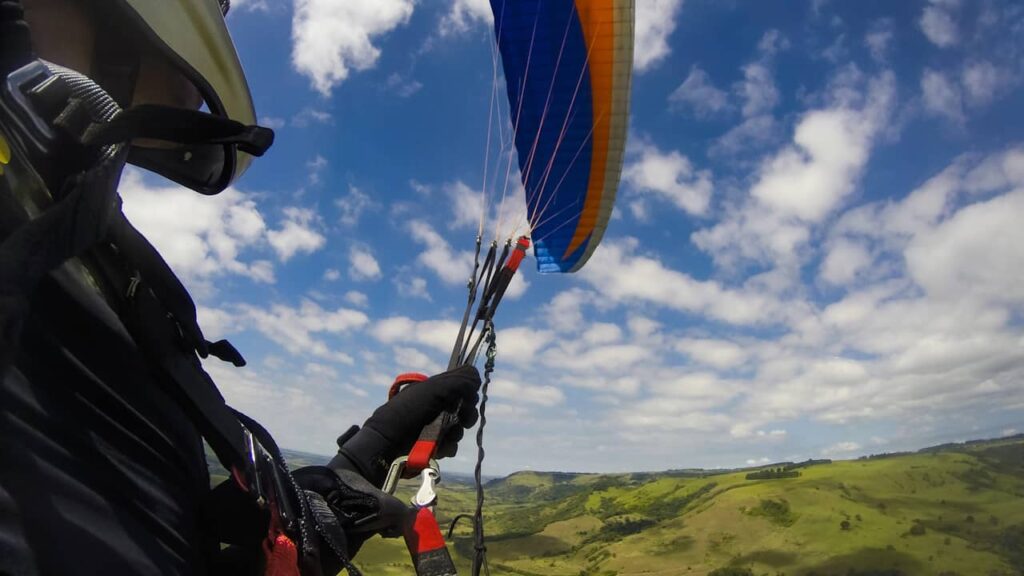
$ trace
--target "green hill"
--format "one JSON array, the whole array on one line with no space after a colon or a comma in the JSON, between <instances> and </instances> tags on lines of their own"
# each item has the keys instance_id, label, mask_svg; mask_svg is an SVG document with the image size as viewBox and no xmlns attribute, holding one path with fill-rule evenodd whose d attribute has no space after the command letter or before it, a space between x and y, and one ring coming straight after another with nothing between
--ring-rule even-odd
<instances>
[{"instance_id":1,"label":"green hill","mask_svg":"<svg viewBox=\"0 0 1024 576\"><path fill-rule=\"evenodd\" d=\"M1001 440L939 446L914 453L876 456L853 461L781 463L764 468L719 472L686 471L612 475L521 472L487 484L486 523L491 574L519 575L803 575L1024 575L1024 435ZM412 573L402 541L376 538L368 542L356 562L370 576ZM471 512L475 501L471 487L455 483L444 486L439 511L441 523L459 513ZM457 528L452 547L461 571L468 573L468 557L473 548L469 523Z\"/></svg>"}]
</instances>

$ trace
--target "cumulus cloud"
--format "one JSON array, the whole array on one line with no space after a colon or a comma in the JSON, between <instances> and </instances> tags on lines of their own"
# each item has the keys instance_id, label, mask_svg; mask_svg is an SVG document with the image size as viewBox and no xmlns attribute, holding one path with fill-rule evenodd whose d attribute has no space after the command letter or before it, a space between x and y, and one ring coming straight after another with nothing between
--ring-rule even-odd
<instances>
[{"instance_id":1,"label":"cumulus cloud","mask_svg":"<svg viewBox=\"0 0 1024 576\"><path fill-rule=\"evenodd\" d=\"M353 227L358 224L365 211L376 209L378 206L368 195L355 186L350 185L347 194L337 199L335 204L340 213L339 221L345 226Z\"/></svg>"},{"instance_id":2,"label":"cumulus cloud","mask_svg":"<svg viewBox=\"0 0 1024 576\"><path fill-rule=\"evenodd\" d=\"M668 56L671 51L668 40L676 27L676 21L683 4L683 0L644 0L636 3L635 26L634 65L636 71L641 73L654 67Z\"/></svg>"},{"instance_id":3,"label":"cumulus cloud","mask_svg":"<svg viewBox=\"0 0 1024 576\"><path fill-rule=\"evenodd\" d=\"M740 367L748 355L741 346L733 342L723 340L711 339L685 338L678 341L675 345L676 350L688 356L697 362L721 369L727 369Z\"/></svg>"},{"instance_id":4,"label":"cumulus cloud","mask_svg":"<svg viewBox=\"0 0 1024 576\"><path fill-rule=\"evenodd\" d=\"M273 266L265 260L243 260L242 253L257 246L268 238L265 221L254 200L234 187L212 197L199 195L192 191L176 185L146 185L139 170L129 169L124 173L119 191L124 202L123 210L127 217L153 244L176 273L198 282L226 273L242 275L259 282L274 282Z\"/></svg>"},{"instance_id":5,"label":"cumulus cloud","mask_svg":"<svg viewBox=\"0 0 1024 576\"><path fill-rule=\"evenodd\" d=\"M353 364L353 359L349 354L343 351L343 347L333 347L317 336L350 333L367 325L369 321L368 317L362 312L345 308L328 310L309 300L304 300L297 309L283 304L276 304L269 307L242 305L238 306L238 312L246 323L264 336L295 355L306 355L345 364Z\"/></svg>"},{"instance_id":6,"label":"cumulus cloud","mask_svg":"<svg viewBox=\"0 0 1024 576\"><path fill-rule=\"evenodd\" d=\"M514 401L518 403L524 403L548 407L555 406L565 401L565 395L561 390L553 386L524 384L520 382L503 378L496 378L489 388L489 395L499 398Z\"/></svg>"},{"instance_id":7,"label":"cumulus cloud","mask_svg":"<svg viewBox=\"0 0 1024 576\"><path fill-rule=\"evenodd\" d=\"M707 212L710 202L713 187L709 170L696 170L689 159L676 151L666 153L651 145L642 145L638 156L629 161L623 170L622 179L637 193L652 195L668 201L689 214L701 215Z\"/></svg>"},{"instance_id":8,"label":"cumulus cloud","mask_svg":"<svg viewBox=\"0 0 1024 576\"><path fill-rule=\"evenodd\" d=\"M309 78L314 89L324 96L329 96L333 88L346 79L353 70L365 70L374 67L380 55L380 49L373 44L375 40L407 22L413 13L415 2L410 0L296 0L292 24L292 63L296 70Z\"/></svg>"},{"instance_id":9,"label":"cumulus cloud","mask_svg":"<svg viewBox=\"0 0 1024 576\"><path fill-rule=\"evenodd\" d=\"M931 43L941 48L946 48L957 44L959 40L957 25L953 18L952 11L958 4L958 2L947 0L930 0L923 10L918 22L920 29Z\"/></svg>"},{"instance_id":10,"label":"cumulus cloud","mask_svg":"<svg viewBox=\"0 0 1024 576\"><path fill-rule=\"evenodd\" d=\"M968 104L975 107L985 106L994 100L998 92L1006 82L1005 74L989 62L982 60L975 60L965 64L961 78L961 82L964 89L965 99Z\"/></svg>"},{"instance_id":11,"label":"cumulus cloud","mask_svg":"<svg viewBox=\"0 0 1024 576\"><path fill-rule=\"evenodd\" d=\"M873 260L868 250L862 245L846 239L840 239L830 248L821 266L820 276L823 281L835 285L843 285L851 283L859 272L870 266Z\"/></svg>"},{"instance_id":12,"label":"cumulus cloud","mask_svg":"<svg viewBox=\"0 0 1024 576\"><path fill-rule=\"evenodd\" d=\"M396 276L394 281L400 295L407 297L422 299L428 301L433 301L428 290L428 283L426 279L418 276L411 276L404 274L400 274Z\"/></svg>"},{"instance_id":13,"label":"cumulus cloud","mask_svg":"<svg viewBox=\"0 0 1024 576\"><path fill-rule=\"evenodd\" d=\"M930 69L926 69L923 73L920 84L925 108L929 113L945 118L957 124L962 124L965 120L963 110L962 95L959 86L941 72Z\"/></svg>"},{"instance_id":14,"label":"cumulus cloud","mask_svg":"<svg viewBox=\"0 0 1024 576\"><path fill-rule=\"evenodd\" d=\"M757 293L742 293L726 289L716 282L697 280L681 272L670 269L654 258L638 253L639 243L634 239L606 239L599 247L588 264L578 273L593 289L614 301L637 301L653 303L666 308L687 312L705 314L719 320L736 324L754 324L767 320L776 312L774 302Z\"/></svg>"},{"instance_id":15,"label":"cumulus cloud","mask_svg":"<svg viewBox=\"0 0 1024 576\"><path fill-rule=\"evenodd\" d=\"M839 442L821 450L821 454L824 456L848 455L855 452L859 451L862 447L859 443L851 441L845 441L843 442Z\"/></svg>"},{"instance_id":16,"label":"cumulus cloud","mask_svg":"<svg viewBox=\"0 0 1024 576\"><path fill-rule=\"evenodd\" d=\"M454 229L475 229L479 227L481 216L484 210L484 195L479 191L473 189L460 180L445 186L444 190L451 203L453 215L449 225Z\"/></svg>"},{"instance_id":17,"label":"cumulus cloud","mask_svg":"<svg viewBox=\"0 0 1024 576\"><path fill-rule=\"evenodd\" d=\"M397 73L392 73L388 78L386 82L387 88L393 93L402 98L408 98L420 91L424 85L420 82L413 79L408 79Z\"/></svg>"},{"instance_id":18,"label":"cumulus cloud","mask_svg":"<svg viewBox=\"0 0 1024 576\"><path fill-rule=\"evenodd\" d=\"M777 140L780 136L781 129L778 123L772 115L766 114L743 119L744 121L717 138L708 152L714 157L731 156L748 149L759 149Z\"/></svg>"},{"instance_id":19,"label":"cumulus cloud","mask_svg":"<svg viewBox=\"0 0 1024 576\"><path fill-rule=\"evenodd\" d=\"M857 69L847 69L831 82L825 97L826 105L805 113L797 122L792 143L765 159L758 170L747 201L730 207L724 218L713 226L697 232L691 237L695 244L713 257L717 265L727 269L734 269L748 263L773 266L779 274L760 278L764 281L761 289L784 290L795 280L802 252L807 250L812 227L834 213L853 192L877 139L887 125L895 100L895 78L888 72L867 80Z\"/></svg>"},{"instance_id":20,"label":"cumulus cloud","mask_svg":"<svg viewBox=\"0 0 1024 576\"><path fill-rule=\"evenodd\" d=\"M380 342L391 344L415 344L439 352L450 353L457 337L459 326L458 322L447 320L435 320L419 321L403 316L396 316L377 321L368 330L371 335Z\"/></svg>"},{"instance_id":21,"label":"cumulus cloud","mask_svg":"<svg viewBox=\"0 0 1024 576\"><path fill-rule=\"evenodd\" d=\"M452 0L449 10L442 19L439 29L442 36L466 32L475 25L487 25L493 21L489 0Z\"/></svg>"},{"instance_id":22,"label":"cumulus cloud","mask_svg":"<svg viewBox=\"0 0 1024 576\"><path fill-rule=\"evenodd\" d=\"M868 49L872 57L876 62L883 63L887 61L894 36L894 27L891 19L885 18L872 23L865 35L864 40L864 44Z\"/></svg>"},{"instance_id":23,"label":"cumulus cloud","mask_svg":"<svg viewBox=\"0 0 1024 576\"><path fill-rule=\"evenodd\" d=\"M864 105L859 110L843 106L810 112L802 118L794 133L793 145L777 154L762 167L759 180L750 191L752 196L782 214L810 221L818 221L834 209L836 205L852 191L856 179L867 162L873 138L884 126L892 108L895 88L893 75L887 74L872 82Z\"/></svg>"},{"instance_id":24,"label":"cumulus cloud","mask_svg":"<svg viewBox=\"0 0 1024 576\"><path fill-rule=\"evenodd\" d=\"M468 251L456 251L451 246L436 230L424 221L417 220L410 222L408 228L414 240L423 245L424 249L416 259L420 264L433 272L444 282L451 285L464 284L468 281L473 267L473 254Z\"/></svg>"},{"instance_id":25,"label":"cumulus cloud","mask_svg":"<svg viewBox=\"0 0 1024 576\"><path fill-rule=\"evenodd\" d=\"M333 116L328 112L311 107L307 107L292 116L290 122L293 127L301 128L305 128L315 124L330 124L333 120Z\"/></svg>"},{"instance_id":26,"label":"cumulus cloud","mask_svg":"<svg viewBox=\"0 0 1024 576\"><path fill-rule=\"evenodd\" d=\"M937 226L916 236L906 250L907 265L912 278L932 296L945 300L956 300L971 296L982 301L1012 305L1016 307L1024 307L1024 291L1017 286L1016 277L1024 267L1024 251L1004 249L1009 246L1024 246L1024 227L1019 226L1018 217L1024 209L1024 189L968 206Z\"/></svg>"},{"instance_id":27,"label":"cumulus cloud","mask_svg":"<svg viewBox=\"0 0 1024 576\"><path fill-rule=\"evenodd\" d=\"M728 96L726 92L715 87L706 72L695 65L683 83L670 94L669 100L674 110L680 110L690 109L699 118L706 118L724 110L728 107Z\"/></svg>"},{"instance_id":28,"label":"cumulus cloud","mask_svg":"<svg viewBox=\"0 0 1024 576\"><path fill-rule=\"evenodd\" d=\"M787 49L789 45L788 40L776 30L769 30L760 39L756 59L742 67L744 78L733 86L733 91L736 98L742 101L741 111L743 116L743 121L715 140L709 151L711 156L733 156L747 150L756 150L778 139L780 129L772 111L780 101L780 94L774 80L773 67L774 56L780 51Z\"/></svg>"},{"instance_id":29,"label":"cumulus cloud","mask_svg":"<svg viewBox=\"0 0 1024 576\"><path fill-rule=\"evenodd\" d=\"M325 245L326 239L317 229L319 225L319 218L312 210L298 207L289 207L284 209L285 219L280 229L267 231L267 239L282 262L286 262L298 253L311 253L317 251Z\"/></svg>"},{"instance_id":30,"label":"cumulus cloud","mask_svg":"<svg viewBox=\"0 0 1024 576\"><path fill-rule=\"evenodd\" d=\"M364 308L368 306L369 302L368 296L364 293L355 290L351 290L346 292L343 298L348 303L360 308Z\"/></svg>"},{"instance_id":31,"label":"cumulus cloud","mask_svg":"<svg viewBox=\"0 0 1024 576\"><path fill-rule=\"evenodd\" d=\"M349 277L356 281L376 280L381 277L381 269L379 264L369 247L360 245L353 245L349 251Z\"/></svg>"},{"instance_id":32,"label":"cumulus cloud","mask_svg":"<svg viewBox=\"0 0 1024 576\"><path fill-rule=\"evenodd\" d=\"M740 85L739 91L744 101L742 109L744 116L751 117L770 111L779 102L779 94L771 70L763 62L749 64L743 68L744 78Z\"/></svg>"}]
</instances>

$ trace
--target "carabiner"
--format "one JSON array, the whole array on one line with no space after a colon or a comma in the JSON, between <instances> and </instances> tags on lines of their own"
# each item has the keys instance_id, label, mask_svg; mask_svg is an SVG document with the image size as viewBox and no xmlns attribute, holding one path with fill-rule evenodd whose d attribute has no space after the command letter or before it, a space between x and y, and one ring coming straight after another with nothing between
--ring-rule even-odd
<instances>
[{"instance_id":1,"label":"carabiner","mask_svg":"<svg viewBox=\"0 0 1024 576\"><path fill-rule=\"evenodd\" d=\"M385 480L382 487L382 491L389 494L394 494L400 480L403 478L407 468L408 456L401 456L393 461L390 466ZM433 470L437 475L438 483L440 480L440 469L436 459L430 459L428 465L424 470Z\"/></svg>"}]
</instances>

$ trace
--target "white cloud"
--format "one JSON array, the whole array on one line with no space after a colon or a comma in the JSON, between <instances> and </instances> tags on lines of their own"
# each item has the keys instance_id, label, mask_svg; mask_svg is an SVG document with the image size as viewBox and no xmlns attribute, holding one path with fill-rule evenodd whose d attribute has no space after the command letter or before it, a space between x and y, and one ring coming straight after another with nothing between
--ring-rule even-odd
<instances>
[{"instance_id":1,"label":"white cloud","mask_svg":"<svg viewBox=\"0 0 1024 576\"><path fill-rule=\"evenodd\" d=\"M872 57L876 62L883 63L887 61L894 36L894 29L892 20L885 18L872 23L865 35L864 42Z\"/></svg>"},{"instance_id":2,"label":"white cloud","mask_svg":"<svg viewBox=\"0 0 1024 576\"><path fill-rule=\"evenodd\" d=\"M313 87L324 96L329 96L333 88L346 79L353 70L365 70L374 67L380 55L380 49L373 44L374 40L407 22L413 13L415 2L411 0L296 0L292 26L292 63L296 70L310 78Z\"/></svg>"},{"instance_id":3,"label":"white cloud","mask_svg":"<svg viewBox=\"0 0 1024 576\"><path fill-rule=\"evenodd\" d=\"M317 154L314 158L306 163L306 167L308 171L308 177L311 184L316 185L321 182L321 173L325 170L328 165L328 161L321 155Z\"/></svg>"},{"instance_id":4,"label":"white cloud","mask_svg":"<svg viewBox=\"0 0 1024 576\"><path fill-rule=\"evenodd\" d=\"M460 325L456 321L442 320L417 321L406 317L399 316L387 318L379 321L369 328L369 332L373 337L382 342L392 344L404 343L421 345L433 350L449 354L454 346Z\"/></svg>"},{"instance_id":5,"label":"white cloud","mask_svg":"<svg viewBox=\"0 0 1024 576\"><path fill-rule=\"evenodd\" d=\"M395 279L395 284L400 295L407 297L418 298L428 301L433 301L428 290L428 283L426 279L418 276L411 276L404 274L398 274Z\"/></svg>"},{"instance_id":6,"label":"white cloud","mask_svg":"<svg viewBox=\"0 0 1024 576\"><path fill-rule=\"evenodd\" d=\"M310 107L307 107L292 116L290 122L293 127L302 128L308 127L313 124L330 124L333 120L333 116L328 112Z\"/></svg>"},{"instance_id":7,"label":"white cloud","mask_svg":"<svg viewBox=\"0 0 1024 576\"><path fill-rule=\"evenodd\" d=\"M317 229L319 219L313 210L295 207L284 208L285 219L281 228L277 230L271 230L267 232L267 239L283 263L298 253L311 253L317 251L325 245L326 239Z\"/></svg>"},{"instance_id":8,"label":"white cloud","mask_svg":"<svg viewBox=\"0 0 1024 576\"><path fill-rule=\"evenodd\" d=\"M841 105L837 107L809 112L799 122L793 138L794 144L777 154L762 167L759 180L751 189L751 195L781 214L812 222L819 221L831 212L853 189L856 180L867 161L874 136L884 127L892 109L895 89L894 77L888 73L871 82L862 108L854 109Z\"/></svg>"},{"instance_id":9,"label":"white cloud","mask_svg":"<svg viewBox=\"0 0 1024 576\"><path fill-rule=\"evenodd\" d=\"M367 295L361 292L353 290L345 292L344 299L345 301L357 307L364 308L370 303Z\"/></svg>"},{"instance_id":10,"label":"white cloud","mask_svg":"<svg viewBox=\"0 0 1024 576\"><path fill-rule=\"evenodd\" d=\"M710 172L706 170L696 170L688 158L676 151L664 153L653 145L641 145L639 156L627 163L623 170L623 180L638 192L653 194L669 201L682 210L692 215L701 215L707 212L710 202L713 187Z\"/></svg>"},{"instance_id":11,"label":"white cloud","mask_svg":"<svg viewBox=\"0 0 1024 576\"><path fill-rule=\"evenodd\" d=\"M478 229L481 224L480 220L484 210L484 195L479 191L473 189L460 180L444 186L444 190L452 204L453 216L449 226L454 229Z\"/></svg>"},{"instance_id":12,"label":"white cloud","mask_svg":"<svg viewBox=\"0 0 1024 576\"><path fill-rule=\"evenodd\" d=\"M429 374L441 372L443 368L440 363L421 351L411 347L395 346L393 350L394 361L406 371L412 371Z\"/></svg>"},{"instance_id":13,"label":"white cloud","mask_svg":"<svg viewBox=\"0 0 1024 576\"><path fill-rule=\"evenodd\" d=\"M742 123L732 128L716 140L708 152L713 156L731 156L737 154L746 149L756 149L770 144L779 138L781 130L779 125L775 118L769 114L745 118Z\"/></svg>"},{"instance_id":14,"label":"white cloud","mask_svg":"<svg viewBox=\"0 0 1024 576\"><path fill-rule=\"evenodd\" d=\"M339 280L341 276L341 272L336 269L326 269L323 276L325 280L333 282Z\"/></svg>"},{"instance_id":15,"label":"white cloud","mask_svg":"<svg viewBox=\"0 0 1024 576\"><path fill-rule=\"evenodd\" d=\"M287 123L285 119L277 117L269 116L264 116L259 118L258 123L261 126L276 130L283 128Z\"/></svg>"},{"instance_id":16,"label":"white cloud","mask_svg":"<svg viewBox=\"0 0 1024 576\"><path fill-rule=\"evenodd\" d=\"M668 40L676 27L676 21L684 0L643 0L636 3L635 26L634 65L637 72L643 72L654 67L669 55L671 51Z\"/></svg>"},{"instance_id":17,"label":"white cloud","mask_svg":"<svg viewBox=\"0 0 1024 576\"><path fill-rule=\"evenodd\" d=\"M239 306L238 310L245 322L269 339L296 355L306 355L351 365L354 361L350 355L316 337L315 335L333 335L350 333L367 325L370 319L363 313L355 310L343 308L327 311L311 300L303 300L298 309L281 304L273 305L269 307L244 305Z\"/></svg>"},{"instance_id":18,"label":"white cloud","mask_svg":"<svg viewBox=\"0 0 1024 576\"><path fill-rule=\"evenodd\" d=\"M736 343L722 340L686 338L678 341L675 345L676 350L690 357L697 362L721 369L733 369L742 367L748 355L746 351Z\"/></svg>"},{"instance_id":19,"label":"white cloud","mask_svg":"<svg viewBox=\"0 0 1024 576\"><path fill-rule=\"evenodd\" d=\"M424 85L420 82L413 79L407 79L397 73L392 73L388 78L386 83L388 88L395 94L402 98L408 98L420 91Z\"/></svg>"},{"instance_id":20,"label":"white cloud","mask_svg":"<svg viewBox=\"0 0 1024 576\"><path fill-rule=\"evenodd\" d=\"M778 52L786 50L790 48L790 41L776 29L771 29L764 33L758 43L758 51L761 55L762 59L769 59L775 56Z\"/></svg>"},{"instance_id":21,"label":"white cloud","mask_svg":"<svg viewBox=\"0 0 1024 576\"><path fill-rule=\"evenodd\" d=\"M1003 73L989 62L982 60L976 60L968 63L964 66L961 79L967 104L976 107L984 106L990 103L995 99L997 92L1005 82Z\"/></svg>"},{"instance_id":22,"label":"white cloud","mask_svg":"<svg viewBox=\"0 0 1024 576\"><path fill-rule=\"evenodd\" d=\"M381 269L379 264L369 247L358 245L350 246L349 255L350 266L348 271L349 277L357 281L364 280L378 280L381 276Z\"/></svg>"},{"instance_id":23,"label":"white cloud","mask_svg":"<svg viewBox=\"0 0 1024 576\"><path fill-rule=\"evenodd\" d=\"M548 407L560 404L566 399L564 393L556 387L543 385L529 385L505 378L496 378L489 388L489 395L514 401L518 403L525 403Z\"/></svg>"},{"instance_id":24,"label":"white cloud","mask_svg":"<svg viewBox=\"0 0 1024 576\"><path fill-rule=\"evenodd\" d=\"M912 278L932 296L945 300L960 300L969 296L988 302L1024 307L1024 290L1018 282L1020 271L1024 269L1024 251L1005 248L1024 246L1024 227L1019 225L1019 216L1024 213L1024 189L983 202L967 206L939 225L916 236L906 250L907 265Z\"/></svg>"},{"instance_id":25,"label":"white cloud","mask_svg":"<svg viewBox=\"0 0 1024 576\"><path fill-rule=\"evenodd\" d=\"M452 0L450 10L442 19L440 26L440 31L442 36L466 32L473 26L478 24L489 25L493 20L490 4L488 0Z\"/></svg>"},{"instance_id":26,"label":"white cloud","mask_svg":"<svg viewBox=\"0 0 1024 576\"><path fill-rule=\"evenodd\" d=\"M821 266L820 276L823 281L835 285L843 285L851 283L859 273L872 264L872 257L864 246L846 239L842 239L836 242L830 249Z\"/></svg>"},{"instance_id":27,"label":"white cloud","mask_svg":"<svg viewBox=\"0 0 1024 576\"><path fill-rule=\"evenodd\" d=\"M408 227L413 239L424 246L424 250L418 257L418 262L433 272L444 282L451 285L464 284L468 281L473 267L473 256L471 252L453 250L449 243L428 224L418 220L409 223Z\"/></svg>"},{"instance_id":28,"label":"white cloud","mask_svg":"<svg viewBox=\"0 0 1024 576\"><path fill-rule=\"evenodd\" d=\"M232 0L230 3L231 11L229 15L237 13L235 11L261 12L266 13L270 11L270 0Z\"/></svg>"},{"instance_id":29,"label":"white cloud","mask_svg":"<svg viewBox=\"0 0 1024 576\"><path fill-rule=\"evenodd\" d=\"M940 0L932 0L924 9L918 23L922 31L929 41L938 47L945 48L957 44L959 40L957 26L950 11L956 3Z\"/></svg>"},{"instance_id":30,"label":"white cloud","mask_svg":"<svg viewBox=\"0 0 1024 576\"><path fill-rule=\"evenodd\" d=\"M743 69L744 73L744 80L740 83L739 91L744 100L742 111L745 117L751 117L766 113L776 106L779 100L779 93L770 70L764 63L759 62L746 65Z\"/></svg>"},{"instance_id":31,"label":"white cloud","mask_svg":"<svg viewBox=\"0 0 1024 576\"><path fill-rule=\"evenodd\" d=\"M862 446L858 443L850 441L846 441L842 442L839 442L821 450L821 455L826 456L846 455L861 450Z\"/></svg>"},{"instance_id":32,"label":"white cloud","mask_svg":"<svg viewBox=\"0 0 1024 576\"><path fill-rule=\"evenodd\" d=\"M357 225L364 212L368 210L376 209L378 205L371 199L369 195L363 192L357 187L350 185L347 194L337 199L335 204L341 214L339 220L344 226L353 227Z\"/></svg>"},{"instance_id":33,"label":"white cloud","mask_svg":"<svg viewBox=\"0 0 1024 576\"><path fill-rule=\"evenodd\" d=\"M150 186L143 181L141 171L129 169L124 172L119 190L124 203L123 210L128 218L152 243L175 272L190 280L200 282L225 273L238 274L260 282L274 282L273 265L263 260L244 262L241 256L243 251L257 247L267 236L266 224L254 201L234 187L212 197L199 195L192 191L176 185Z\"/></svg>"},{"instance_id":34,"label":"white cloud","mask_svg":"<svg viewBox=\"0 0 1024 576\"><path fill-rule=\"evenodd\" d=\"M580 271L579 275L597 291L614 301L633 301L648 302L679 311L706 314L713 318L735 324L755 324L766 320L776 313L774 302L761 295L747 292L741 293L725 289L716 282L696 280L686 274L667 268L658 260L637 253L638 243L635 239L618 240L606 238L593 255L590 263Z\"/></svg>"},{"instance_id":35,"label":"white cloud","mask_svg":"<svg viewBox=\"0 0 1024 576\"><path fill-rule=\"evenodd\" d=\"M706 118L724 110L728 107L728 97L726 93L713 85L705 71L695 65L685 80L669 97L669 101L674 109L681 110L689 107L698 118Z\"/></svg>"},{"instance_id":36,"label":"white cloud","mask_svg":"<svg viewBox=\"0 0 1024 576\"><path fill-rule=\"evenodd\" d=\"M964 185L966 190L973 194L981 194L1004 190L1008 188L1024 186L1024 147L1015 147L998 154L994 154L986 158L981 162L966 175Z\"/></svg>"},{"instance_id":37,"label":"white cloud","mask_svg":"<svg viewBox=\"0 0 1024 576\"><path fill-rule=\"evenodd\" d=\"M957 124L962 124L964 120L962 97L960 87L941 72L930 69L925 69L920 82L925 109L932 114L945 118Z\"/></svg>"},{"instance_id":38,"label":"white cloud","mask_svg":"<svg viewBox=\"0 0 1024 576\"><path fill-rule=\"evenodd\" d=\"M1014 428L1006 428L1001 431L1000 435L1003 437L1007 437L1016 435L1018 432L1018 430Z\"/></svg>"}]
</instances>

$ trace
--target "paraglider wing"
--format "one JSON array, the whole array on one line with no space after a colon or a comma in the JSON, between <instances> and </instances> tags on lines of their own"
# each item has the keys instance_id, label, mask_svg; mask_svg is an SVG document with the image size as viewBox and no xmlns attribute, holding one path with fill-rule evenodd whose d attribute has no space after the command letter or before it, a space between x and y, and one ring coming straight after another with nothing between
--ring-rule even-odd
<instances>
[{"instance_id":1,"label":"paraglider wing","mask_svg":"<svg viewBox=\"0 0 1024 576\"><path fill-rule=\"evenodd\" d=\"M574 272L584 265L602 238L609 219L621 173L627 129L633 56L634 0L490 0L494 15L496 39L503 65L520 172L526 193L527 215L531 225L535 254L540 272Z\"/></svg>"}]
</instances>

